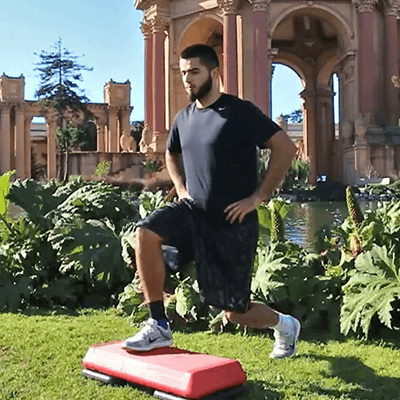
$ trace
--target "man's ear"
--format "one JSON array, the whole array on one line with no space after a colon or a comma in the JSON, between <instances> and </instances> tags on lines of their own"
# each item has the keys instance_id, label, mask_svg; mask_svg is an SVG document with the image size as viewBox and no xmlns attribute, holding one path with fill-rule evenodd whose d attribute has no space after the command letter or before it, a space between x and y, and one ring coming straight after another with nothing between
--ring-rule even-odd
<instances>
[{"instance_id":1,"label":"man's ear","mask_svg":"<svg viewBox=\"0 0 400 400\"><path fill-rule=\"evenodd\" d=\"M212 79L215 80L219 80L220 73L219 71L219 67L215 67L211 72Z\"/></svg>"}]
</instances>

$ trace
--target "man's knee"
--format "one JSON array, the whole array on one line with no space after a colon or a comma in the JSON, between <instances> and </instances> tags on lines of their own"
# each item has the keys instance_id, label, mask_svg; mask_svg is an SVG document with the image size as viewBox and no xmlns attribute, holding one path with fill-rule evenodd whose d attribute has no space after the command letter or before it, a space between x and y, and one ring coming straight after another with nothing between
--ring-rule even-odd
<instances>
[{"instance_id":1,"label":"man's knee","mask_svg":"<svg viewBox=\"0 0 400 400\"><path fill-rule=\"evenodd\" d=\"M233 311L229 311L225 310L225 316L230 322L234 323L238 323L238 313L237 313Z\"/></svg>"},{"instance_id":2,"label":"man's knee","mask_svg":"<svg viewBox=\"0 0 400 400\"><path fill-rule=\"evenodd\" d=\"M139 250L145 246L161 246L162 240L162 238L157 234L149 229L145 227L138 227L135 231L135 246L136 250Z\"/></svg>"}]
</instances>

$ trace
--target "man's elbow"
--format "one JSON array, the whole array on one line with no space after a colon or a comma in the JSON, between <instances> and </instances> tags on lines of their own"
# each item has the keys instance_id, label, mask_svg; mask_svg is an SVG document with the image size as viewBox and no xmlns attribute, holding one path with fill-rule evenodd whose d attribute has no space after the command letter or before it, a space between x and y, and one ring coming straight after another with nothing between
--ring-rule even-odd
<instances>
[{"instance_id":1,"label":"man's elbow","mask_svg":"<svg viewBox=\"0 0 400 400\"><path fill-rule=\"evenodd\" d=\"M281 143L282 148L288 155L292 160L294 158L296 154L298 149L289 136L286 131L282 130L280 137L282 138Z\"/></svg>"}]
</instances>

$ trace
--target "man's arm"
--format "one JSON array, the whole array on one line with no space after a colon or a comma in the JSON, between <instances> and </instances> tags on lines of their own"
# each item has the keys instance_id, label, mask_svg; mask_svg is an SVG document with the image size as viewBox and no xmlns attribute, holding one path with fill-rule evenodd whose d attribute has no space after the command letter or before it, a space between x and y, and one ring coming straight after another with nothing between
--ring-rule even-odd
<instances>
[{"instance_id":1,"label":"man's arm","mask_svg":"<svg viewBox=\"0 0 400 400\"><path fill-rule=\"evenodd\" d=\"M187 198L189 195L185 185L185 178L183 166L182 155L181 153L173 153L168 150L166 152L166 165L168 172L175 187L178 195L179 199Z\"/></svg>"},{"instance_id":2,"label":"man's arm","mask_svg":"<svg viewBox=\"0 0 400 400\"><path fill-rule=\"evenodd\" d=\"M224 211L227 215L226 219L232 223L237 219L242 222L246 214L252 211L267 198L269 200L273 192L280 182L284 178L287 171L291 165L292 160L296 153L297 148L288 136L285 131L278 131L264 144L267 148L271 149L271 153L268 167L262 179L259 187L253 195L247 198L229 205Z\"/></svg>"}]
</instances>

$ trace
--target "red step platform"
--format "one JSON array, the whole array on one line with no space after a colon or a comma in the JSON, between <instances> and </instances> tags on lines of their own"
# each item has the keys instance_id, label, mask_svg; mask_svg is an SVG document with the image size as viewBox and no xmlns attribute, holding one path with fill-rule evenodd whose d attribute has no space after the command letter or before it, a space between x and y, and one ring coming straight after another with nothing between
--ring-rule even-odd
<instances>
[{"instance_id":1,"label":"red step platform","mask_svg":"<svg viewBox=\"0 0 400 400\"><path fill-rule=\"evenodd\" d=\"M97 344L90 347L82 362L84 368L82 372L84 376L111 383L119 380L155 389L154 396L160 399L210 399L231 398L243 391L247 378L240 364L237 360L223 358L205 354L196 353L173 347L167 347L156 349L146 352L133 352L122 349L122 341Z\"/></svg>"}]
</instances>

